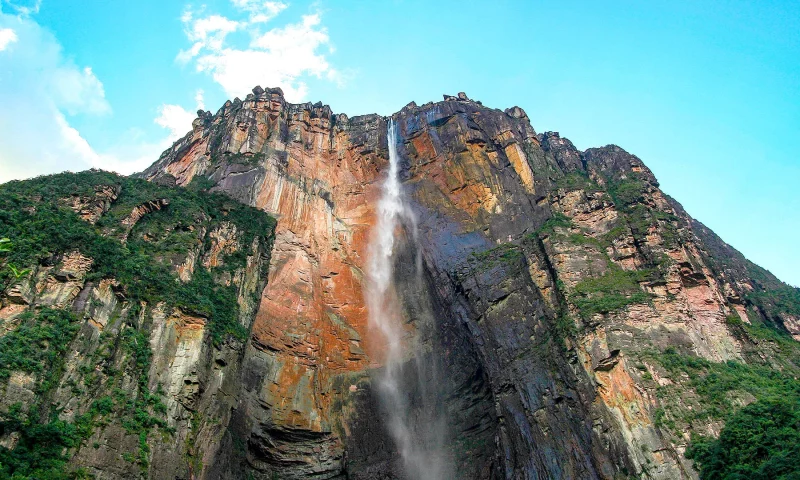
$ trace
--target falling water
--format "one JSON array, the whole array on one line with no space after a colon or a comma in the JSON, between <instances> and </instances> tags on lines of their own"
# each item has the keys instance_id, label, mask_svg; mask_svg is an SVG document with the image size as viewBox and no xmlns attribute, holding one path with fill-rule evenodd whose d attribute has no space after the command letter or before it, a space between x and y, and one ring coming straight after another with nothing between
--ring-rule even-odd
<instances>
[{"instance_id":1,"label":"falling water","mask_svg":"<svg viewBox=\"0 0 800 480\"><path fill-rule=\"evenodd\" d=\"M441 428L435 418L431 418L435 399L431 402L423 398L428 408L412 410L410 398L413 388L424 397L430 395L424 383L425 375L419 374L421 367L420 360L406 355L404 338L406 334L400 305L394 283L394 264L399 232L403 226L413 242L416 238L416 223L413 214L404 201L402 185L399 178L399 160L397 150L397 133L394 121L390 120L388 128L389 172L382 185L382 195L377 207L377 219L372 235L369 251L366 297L370 323L380 334L384 343L384 368L379 372L377 380L378 392L387 416L386 422L401 457L408 478L423 480L442 480L448 477L441 450ZM410 363L416 363L417 375L409 374L408 367ZM416 272L420 273L420 258L418 254Z\"/></svg>"}]
</instances>

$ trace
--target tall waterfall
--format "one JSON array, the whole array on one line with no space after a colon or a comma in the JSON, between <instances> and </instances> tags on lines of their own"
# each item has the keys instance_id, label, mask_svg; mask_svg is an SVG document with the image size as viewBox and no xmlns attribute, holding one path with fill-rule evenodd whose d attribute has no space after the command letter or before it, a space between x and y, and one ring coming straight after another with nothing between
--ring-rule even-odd
<instances>
[{"instance_id":1,"label":"tall waterfall","mask_svg":"<svg viewBox=\"0 0 800 480\"><path fill-rule=\"evenodd\" d=\"M436 417L435 398L431 398L430 389L424 384L426 376L420 372L425 368L420 359L412 356L406 350L410 334L404 327L405 323L398 293L395 287L395 256L402 231L413 242L416 238L416 223L413 213L405 202L399 175L399 159L397 151L397 126L390 118L388 130L389 171L382 185L382 195L377 207L377 220L373 230L369 249L366 296L370 325L379 332L383 344L384 364L377 377L377 391L387 418L386 422L403 462L405 473L409 479L430 480L443 480L449 477L442 451L442 424ZM421 260L417 254L417 282L421 282ZM418 400L412 409L412 392Z\"/></svg>"}]
</instances>

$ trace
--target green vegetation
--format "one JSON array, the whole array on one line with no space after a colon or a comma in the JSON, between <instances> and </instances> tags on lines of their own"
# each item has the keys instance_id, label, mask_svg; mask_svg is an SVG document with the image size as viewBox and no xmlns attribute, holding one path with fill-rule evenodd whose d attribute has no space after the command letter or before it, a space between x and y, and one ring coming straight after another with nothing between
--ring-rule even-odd
<instances>
[{"instance_id":1,"label":"green vegetation","mask_svg":"<svg viewBox=\"0 0 800 480\"><path fill-rule=\"evenodd\" d=\"M614 182L609 182L609 186L608 191L617 206L626 207L630 207L639 204L644 201L644 196L647 191L647 183L637 176L631 175L633 177Z\"/></svg>"},{"instance_id":2,"label":"green vegetation","mask_svg":"<svg viewBox=\"0 0 800 480\"><path fill-rule=\"evenodd\" d=\"M9 264L32 266L54 255L77 250L94 260L86 280L113 278L122 283L127 298L143 301L150 305L163 301L192 313L208 317L215 342L219 343L229 334L241 339L246 336L239 324L236 286L217 286L212 273L199 266L191 282L184 284L175 280L169 253L184 253L206 239L199 238L197 233L203 229L209 230L223 221L232 222L240 234L239 243L247 249L258 235L263 251L269 251L275 221L265 213L240 204L220 194L208 194L181 188L168 189L142 180L121 177L105 172L85 172L77 174L62 174L21 182L10 182L0 187L0 230L14 242L14 248L8 255ZM60 200L75 191L80 195L93 196L96 189L106 185L121 189L117 200L95 226L83 221L72 211L59 205ZM115 237L123 232L119 222L135 207L157 198L167 198L170 206L142 217L124 245ZM230 255L225 270L229 271L246 265L247 255ZM0 271L0 285L16 281L11 272Z\"/></svg>"},{"instance_id":3,"label":"green vegetation","mask_svg":"<svg viewBox=\"0 0 800 480\"><path fill-rule=\"evenodd\" d=\"M462 280L467 277L477 273L486 272L498 267L503 267L508 274L518 271L524 264L524 255L520 246L514 243L505 243L481 252L474 252L467 257L465 262L457 269L453 271L453 275Z\"/></svg>"},{"instance_id":4,"label":"green vegetation","mask_svg":"<svg viewBox=\"0 0 800 480\"><path fill-rule=\"evenodd\" d=\"M699 396L699 407L683 414L681 420L688 424L696 421L721 420L733 413L742 398L785 398L794 397L800 400L800 384L795 377L796 372L784 372L765 365L748 364L732 361L717 363L698 357L679 354L674 348L667 348L664 352L656 356L656 360L671 373L671 378L680 378L682 373L689 376L687 385ZM663 388L665 394L670 388Z\"/></svg>"},{"instance_id":5,"label":"green vegetation","mask_svg":"<svg viewBox=\"0 0 800 480\"><path fill-rule=\"evenodd\" d=\"M66 472L66 464L69 459L64 452L79 445L82 436L74 424L55 419L42 423L23 418L20 404L15 404L10 408L3 421L0 421L0 433L18 432L19 438L14 450L0 448L0 477L15 480L31 479L54 480L66 480L74 477Z\"/></svg>"},{"instance_id":6,"label":"green vegetation","mask_svg":"<svg viewBox=\"0 0 800 480\"><path fill-rule=\"evenodd\" d=\"M658 227L658 233L662 238L666 247L670 248L679 244L680 236L677 228L673 223L679 219L676 216L656 209L652 209L640 204L623 207L624 217L631 230L637 236L642 237L648 235L652 227Z\"/></svg>"},{"instance_id":7,"label":"green vegetation","mask_svg":"<svg viewBox=\"0 0 800 480\"><path fill-rule=\"evenodd\" d=\"M6 262L5 265L7 272L5 273L10 273L12 278L17 281L19 280L30 272L30 269L22 269L11 263ZM6 254L12 251L13 243L10 239L6 238L0 238L0 254ZM1 287L0 291L2 291Z\"/></svg>"},{"instance_id":8,"label":"green vegetation","mask_svg":"<svg viewBox=\"0 0 800 480\"><path fill-rule=\"evenodd\" d=\"M741 326L747 337L758 344L758 348L763 351L771 350L772 356L771 360L773 364L781 366L781 368L796 369L800 366L800 344L784 331L778 329L770 324L764 324L757 321L757 317L754 313L751 317L753 321L751 325L743 324ZM755 355L753 360L757 361L761 359L761 355Z\"/></svg>"},{"instance_id":9,"label":"green vegetation","mask_svg":"<svg viewBox=\"0 0 800 480\"><path fill-rule=\"evenodd\" d=\"M223 286L216 283L208 269L198 268L190 282L178 288L179 294L174 300L175 305L185 310L214 320L209 325L210 336L215 344L221 344L229 335L241 341L247 340L248 331L238 322L239 308L237 301L237 290L232 286Z\"/></svg>"},{"instance_id":10,"label":"green vegetation","mask_svg":"<svg viewBox=\"0 0 800 480\"><path fill-rule=\"evenodd\" d=\"M609 193L624 219L635 236L642 237L647 235L652 227L657 226L666 247L673 247L679 244L680 240L678 229L673 223L679 220L676 216L646 205L645 196L648 190L648 183L637 175L632 175L632 177L616 181L609 181ZM609 240L616 238L610 235Z\"/></svg>"},{"instance_id":11,"label":"green vegetation","mask_svg":"<svg viewBox=\"0 0 800 480\"><path fill-rule=\"evenodd\" d=\"M84 474L65 470L69 454L91 436L95 426L107 424L111 416L129 434L139 437L138 452L123 454L145 470L149 458L148 435L156 428L169 435L170 431L162 417L166 413L161 386L151 390L148 377L152 355L149 344L150 326L140 320L149 318L141 308L151 309L160 302L206 318L211 341L217 345L229 338L246 339L248 332L239 323L238 289L229 276L249 260L243 251L256 242L264 253L270 250L275 221L267 215L222 195L203 192L201 188L169 188L104 172L93 171L76 174L63 174L0 185L0 290L12 286L31 271L10 266L22 265L33 270L58 263L62 255L76 250L93 261L86 280L114 279L120 283L118 290L130 308L117 334L101 333L99 346L88 363L77 368L83 383L70 379L64 384L76 394L86 393L97 398L84 413L69 421L62 420L49 395L62 379L65 358L81 324L70 311L49 308L31 309L19 317L19 326L0 338L0 382L7 380L14 370L33 374L37 380L37 403L24 410L18 406L0 414L0 435L15 431L20 440L12 451L0 446L0 478L78 479ZM181 283L172 271L190 250L212 245L208 234L224 222L234 224L240 250L232 254L222 254L223 265L208 269L197 265L190 282ZM91 203L99 191L111 188L119 195L95 226L83 220L68 207L76 201ZM136 207L156 199L168 199L168 206L145 215L129 233L120 223ZM124 379L134 379L136 388L130 389ZM119 240L127 232L127 242Z\"/></svg>"},{"instance_id":12,"label":"green vegetation","mask_svg":"<svg viewBox=\"0 0 800 480\"><path fill-rule=\"evenodd\" d=\"M54 411L46 422L37 422L29 415L23 415L20 403L12 405L0 424L0 435L9 432L16 432L19 437L15 449L0 448L0 478L8 478L12 480L33 479L61 480L81 478L81 471L68 473L66 468L69 458L65 451L79 446L83 440L91 436L95 417L111 414L112 400L108 397L103 397L93 402L88 412L79 416L72 423L57 419Z\"/></svg>"},{"instance_id":13,"label":"green vegetation","mask_svg":"<svg viewBox=\"0 0 800 480\"><path fill-rule=\"evenodd\" d=\"M613 264L605 274L599 277L585 279L575 285L571 300L578 308L582 316L589 317L597 313L607 313L624 307L631 304L645 303L650 299L650 295L641 290L638 282L650 279L654 272L650 270L625 271Z\"/></svg>"},{"instance_id":14,"label":"green vegetation","mask_svg":"<svg viewBox=\"0 0 800 480\"><path fill-rule=\"evenodd\" d=\"M506 243L485 251L481 252L472 253L469 259L470 263L475 264L479 270L488 270L499 265L510 265L508 266L518 265L524 256L518 245L511 243Z\"/></svg>"},{"instance_id":15,"label":"green vegetation","mask_svg":"<svg viewBox=\"0 0 800 480\"><path fill-rule=\"evenodd\" d=\"M757 401L744 407L728 418L727 422L718 439L713 439L698 437L693 438L691 447L687 451L687 457L694 460L701 471L701 480L724 479L773 480L786 480L800 478L800 402L796 396L788 398L770 398Z\"/></svg>"},{"instance_id":16,"label":"green vegetation","mask_svg":"<svg viewBox=\"0 0 800 480\"><path fill-rule=\"evenodd\" d=\"M557 339L563 343L565 339L573 337L578 333L577 330L574 319L570 316L565 308L561 308L559 315L555 320L554 325L554 330Z\"/></svg>"},{"instance_id":17,"label":"green vegetation","mask_svg":"<svg viewBox=\"0 0 800 480\"><path fill-rule=\"evenodd\" d=\"M610 229L607 233L602 236L602 238L607 244L611 244L615 240L621 237L630 235L630 229L623 224L618 224Z\"/></svg>"},{"instance_id":18,"label":"green vegetation","mask_svg":"<svg viewBox=\"0 0 800 480\"><path fill-rule=\"evenodd\" d=\"M717 363L693 356L679 354L674 348L668 348L663 352L653 355L654 359L666 369L679 384L658 387L657 392L662 405L655 415L656 424L678 435L684 427L705 425L712 421L725 421L725 426L717 439L694 434L687 456L696 460L702 479L725 479L748 478L761 479L796 478L800 473L800 386L798 379L799 370L793 363L785 363L782 371L767 365L748 364L732 361ZM690 409L685 407L687 389L693 391L697 396ZM800 348L795 341L793 347L796 353Z\"/></svg>"},{"instance_id":19,"label":"green vegetation","mask_svg":"<svg viewBox=\"0 0 800 480\"><path fill-rule=\"evenodd\" d=\"M573 224L571 219L565 215L559 212L555 212L552 217L551 217L542 224L530 238L534 239L544 234L550 234L554 232L555 228L572 228Z\"/></svg>"},{"instance_id":20,"label":"green vegetation","mask_svg":"<svg viewBox=\"0 0 800 480\"><path fill-rule=\"evenodd\" d=\"M204 176L194 176L186 187L191 190L201 192L209 192L216 184L210 179Z\"/></svg>"},{"instance_id":21,"label":"green vegetation","mask_svg":"<svg viewBox=\"0 0 800 480\"><path fill-rule=\"evenodd\" d=\"M586 172L582 171L574 171L563 176L556 181L556 188L563 189L570 191L579 190L581 189L588 193L598 192L602 189L592 180Z\"/></svg>"},{"instance_id":22,"label":"green vegetation","mask_svg":"<svg viewBox=\"0 0 800 480\"><path fill-rule=\"evenodd\" d=\"M68 345L78 331L79 325L74 315L66 310L45 308L35 313L29 309L19 317L20 325L0 338L0 382L7 381L12 371L21 371L39 375L43 382L39 389L40 393L49 390L51 381L57 381L57 378L41 378L42 373L56 373L60 372ZM53 377L48 375L44 377Z\"/></svg>"},{"instance_id":23,"label":"green vegetation","mask_svg":"<svg viewBox=\"0 0 800 480\"><path fill-rule=\"evenodd\" d=\"M80 326L73 314L64 310L44 308L35 313L29 310L20 316L21 325L0 338L0 381L6 382L12 370L35 374L38 381L35 391L37 395L37 403L30 407L27 415L23 414L21 404L12 405L8 412L0 415L0 436L14 431L20 437L13 451L0 446L0 478L21 479L25 478L60 479L75 478L66 473L65 467L68 459L63 450L76 447L91 435L96 417L110 413L111 403L110 397L103 397L94 401L87 412L76 417L72 423L58 419L57 411L50 409L46 399L48 392L55 388L64 370L64 362L68 346Z\"/></svg>"},{"instance_id":24,"label":"green vegetation","mask_svg":"<svg viewBox=\"0 0 800 480\"><path fill-rule=\"evenodd\" d=\"M747 269L747 275L763 288L745 293L745 298L754 304L760 306L770 312L800 316L800 288L793 287L779 281L766 271L751 262L746 261Z\"/></svg>"}]
</instances>

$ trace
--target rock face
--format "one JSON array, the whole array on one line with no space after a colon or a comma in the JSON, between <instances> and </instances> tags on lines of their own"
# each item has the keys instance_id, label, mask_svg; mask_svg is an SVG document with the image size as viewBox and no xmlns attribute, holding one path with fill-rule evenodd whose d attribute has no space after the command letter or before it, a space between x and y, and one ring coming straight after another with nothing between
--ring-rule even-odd
<instances>
[{"instance_id":1,"label":"rock face","mask_svg":"<svg viewBox=\"0 0 800 480\"><path fill-rule=\"evenodd\" d=\"M154 185L101 172L87 172L6 184L0 192L4 232L16 240L7 262L29 262L30 272L17 278L2 269L0 301L0 443L13 452L0 452L0 477L14 473L25 478L68 478L68 472L78 472L86 478L194 478L216 456L241 396L241 371L244 347L265 282L275 222L264 213L229 200ZM23 451L32 448L46 463L30 459Z\"/></svg>"},{"instance_id":2,"label":"rock face","mask_svg":"<svg viewBox=\"0 0 800 480\"><path fill-rule=\"evenodd\" d=\"M731 313L748 320L746 293L758 289L746 273L723 273L713 260L722 257L706 232L659 190L654 176L640 160L614 145L581 152L556 133L536 134L522 109L515 107L502 112L482 107L462 93L419 108L413 103L394 115L401 132L404 181L419 222L416 248L422 252L433 313L430 319L410 318L424 341L417 343L422 355L433 357L447 374L441 397L451 415L449 429L458 478L607 478L647 469L653 477L672 478L695 475L681 454L682 440L668 437L653 424L656 398L634 365L647 349L676 346L715 361L742 358L742 340L733 335L725 320ZM334 115L326 105L286 105L280 91L255 89L244 101L228 102L216 115L202 114L188 134L142 175L153 180L170 176L181 186L198 177L240 200L274 214L279 220L269 280L254 327L244 369L251 368L250 401L242 418L248 437L248 463L266 476L276 472L285 477L349 475L356 478L390 474L395 454L380 433L380 418L366 380L373 356L365 323L362 280L369 225L373 223L377 185L387 161L385 117ZM774 312L760 318L784 328L794 328L791 314ZM611 284L611 291L586 291L593 281ZM403 291L403 268L397 268L402 298L414 295Z\"/></svg>"},{"instance_id":3,"label":"rock face","mask_svg":"<svg viewBox=\"0 0 800 480\"><path fill-rule=\"evenodd\" d=\"M658 182L641 160L614 145L580 151L554 131L537 135L523 109L491 110L461 93L438 103L410 104L392 117L398 126L402 181L416 220L415 237L399 231L394 280L408 331L408 385L429 385L443 414L445 443L454 478L697 478L697 473L684 453L692 432L718 435L722 422L675 420L700 405L687 380L668 369L661 353L675 352L711 362L754 362L779 356L772 343L749 335L749 323L800 336L799 293L751 263L692 218L658 188ZM368 324L364 293L370 232L388 160L386 117L370 115L349 118L321 104L288 104L280 90L256 88L244 99L226 103L216 114L199 111L192 130L140 176L155 184L224 193L278 219L267 278L258 275L264 247L240 241L241 226L224 222L189 222L202 242L169 260L176 277L187 283L203 272L222 272L226 260L247 251L241 269L213 276L218 283L237 286L241 325L250 331L246 344L231 337L215 348L207 327L210 318L164 303L140 310L153 354L147 383L162 389L169 440L149 446L144 474L151 478L406 478L370 379L381 366L381 344ZM5 291L0 318L0 336L32 305L69 306L89 321L77 337L120 325L115 313L132 307L113 277L87 284L92 258L84 252L64 252L63 260ZM100 478L131 478L135 469L118 454L131 436L107 426L74 451L71 466L86 466ZM166 195L131 200L116 229L105 233L126 242L153 241L155 233L141 227L149 217L181 207ZM103 215L126 190L111 186L59 201L82 218L103 228ZM2 407L34 396L26 371L14 371L7 381ZM67 386L71 371L97 346L74 351L60 383ZM79 396L60 415L84 411L89 405ZM423 392L408 388L409 403L424 410ZM54 399L71 395L57 390Z\"/></svg>"}]
</instances>

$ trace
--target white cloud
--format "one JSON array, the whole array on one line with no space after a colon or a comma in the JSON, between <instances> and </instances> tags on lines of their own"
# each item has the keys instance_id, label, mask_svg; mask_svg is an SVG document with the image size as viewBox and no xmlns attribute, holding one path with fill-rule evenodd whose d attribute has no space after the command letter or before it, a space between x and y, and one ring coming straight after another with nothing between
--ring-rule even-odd
<instances>
[{"instance_id":1,"label":"white cloud","mask_svg":"<svg viewBox=\"0 0 800 480\"><path fill-rule=\"evenodd\" d=\"M0 51L4 51L11 44L17 41L17 36L13 29L7 28L3 28L5 29L0 29Z\"/></svg>"},{"instance_id":2,"label":"white cloud","mask_svg":"<svg viewBox=\"0 0 800 480\"><path fill-rule=\"evenodd\" d=\"M147 168L175 140L190 131L195 114L179 105L164 103L158 110L154 122L165 129L164 137L149 141L131 130L103 150L98 150L75 127L84 116L113 115L103 84L90 66L78 65L66 55L54 35L37 24L31 16L39 10L39 1L0 1L0 52L0 144L0 182L68 170L79 171L91 167L101 168L127 174ZM208 73L230 96L245 95L255 85L282 87L290 101L301 101L308 91L304 78L310 75L337 82L338 73L328 62L325 52L332 52L327 32L318 14L306 15L298 22L265 29L265 25L288 7L282 2L255 0L232 0L240 18L230 18L212 13L186 11L182 18L185 34L191 45L177 56L200 71ZM197 89L194 100L198 109L205 109L204 92Z\"/></svg>"},{"instance_id":3,"label":"white cloud","mask_svg":"<svg viewBox=\"0 0 800 480\"><path fill-rule=\"evenodd\" d=\"M170 132L168 139L171 142L183 137L191 130L193 120L197 117L196 113L190 112L179 105L169 104L163 104L159 109L159 116L153 121L157 124L166 129ZM195 96L198 111L204 109L204 101L203 97L204 93L202 89L197 89Z\"/></svg>"},{"instance_id":4,"label":"white cloud","mask_svg":"<svg viewBox=\"0 0 800 480\"><path fill-rule=\"evenodd\" d=\"M187 124L189 127L196 116L179 105L169 104L164 104L159 109L159 115L153 122L170 131L169 138L174 141L184 136L187 132Z\"/></svg>"},{"instance_id":5,"label":"white cloud","mask_svg":"<svg viewBox=\"0 0 800 480\"><path fill-rule=\"evenodd\" d=\"M184 63L189 61L200 53L202 49L216 50L221 49L226 36L239 28L239 23L218 15L213 15L195 20L192 11L188 10L183 13L182 20L185 27L184 32L189 40L193 42L189 50L182 50L178 55L178 60Z\"/></svg>"},{"instance_id":6,"label":"white cloud","mask_svg":"<svg viewBox=\"0 0 800 480\"><path fill-rule=\"evenodd\" d=\"M0 57L0 126L0 182L68 170L78 171L93 167L127 173L141 170L157 159L160 153L171 144L167 137L147 143L140 138L124 138L112 148L98 153L71 123L76 115L106 115L111 113L111 107L106 99L103 84L90 67L79 67L65 56L57 39L26 15L36 11L38 2L27 6L15 8L15 15L0 12L0 33L10 29L18 40L14 47L6 49Z\"/></svg>"},{"instance_id":7,"label":"white cloud","mask_svg":"<svg viewBox=\"0 0 800 480\"><path fill-rule=\"evenodd\" d=\"M192 44L190 48L179 53L177 59L182 62L193 61L197 71L209 74L224 90L229 97L244 96L256 85L267 87L281 87L289 101L302 101L308 93L308 88L302 78L309 75L330 80L339 83L341 79L337 72L329 63L324 53L318 52L325 46L328 52L333 51L326 28L322 25L319 13L303 16L300 22L262 32L260 25L274 18L287 7L286 3L260 0L231 0L239 13L248 15L246 20L234 20L217 14L199 18L188 9L182 17L187 38ZM229 35L238 31L248 33L251 41L246 46L235 45L228 41Z\"/></svg>"},{"instance_id":8,"label":"white cloud","mask_svg":"<svg viewBox=\"0 0 800 480\"><path fill-rule=\"evenodd\" d=\"M176 58L180 63L187 63L199 54L203 46L203 42L196 42L187 50L181 50L178 54Z\"/></svg>"},{"instance_id":9,"label":"white cloud","mask_svg":"<svg viewBox=\"0 0 800 480\"><path fill-rule=\"evenodd\" d=\"M58 106L65 109L72 115L80 113L106 114L111 112L111 108L106 99L103 85L95 75L90 67L85 67L81 70L71 65L57 68L52 79L51 91Z\"/></svg>"},{"instance_id":10,"label":"white cloud","mask_svg":"<svg viewBox=\"0 0 800 480\"><path fill-rule=\"evenodd\" d=\"M60 134L59 150L58 148L59 155L69 154L84 161L93 167L100 165L100 157L76 129L70 126L64 115L60 112L55 112L54 119Z\"/></svg>"}]
</instances>

